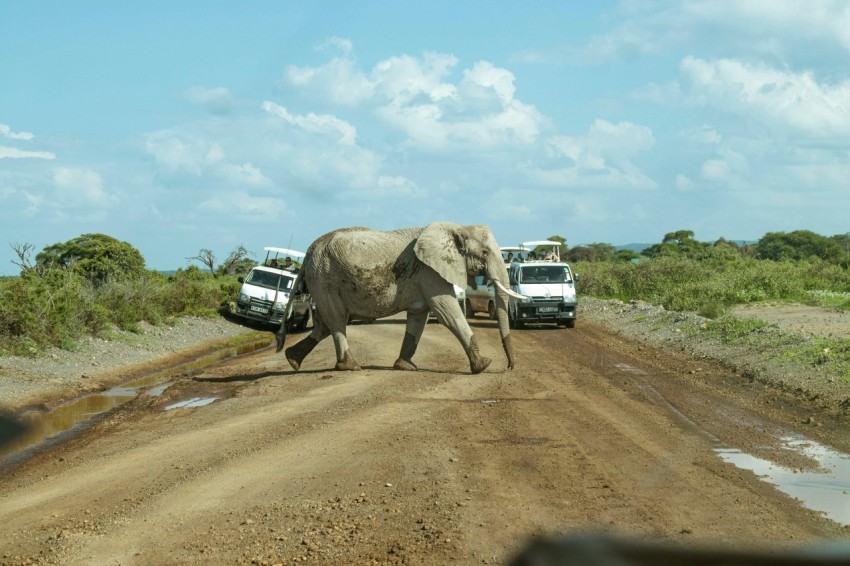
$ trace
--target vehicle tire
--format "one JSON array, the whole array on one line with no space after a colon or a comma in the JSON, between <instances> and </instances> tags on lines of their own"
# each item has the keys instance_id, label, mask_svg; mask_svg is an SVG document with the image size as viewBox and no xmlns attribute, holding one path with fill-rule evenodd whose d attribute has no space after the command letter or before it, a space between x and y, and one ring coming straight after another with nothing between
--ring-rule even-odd
<instances>
[{"instance_id":1,"label":"vehicle tire","mask_svg":"<svg viewBox=\"0 0 850 566\"><path fill-rule=\"evenodd\" d=\"M464 311L466 318L470 319L474 318L475 313L472 309L472 308L471 304L469 300L466 300L464 306Z\"/></svg>"},{"instance_id":2,"label":"vehicle tire","mask_svg":"<svg viewBox=\"0 0 850 566\"><path fill-rule=\"evenodd\" d=\"M574 319L570 319L566 321L563 324L565 328L575 328L576 320Z\"/></svg>"},{"instance_id":3,"label":"vehicle tire","mask_svg":"<svg viewBox=\"0 0 850 566\"><path fill-rule=\"evenodd\" d=\"M310 310L308 309L300 321L297 326L297 330L301 332L305 331L310 318Z\"/></svg>"},{"instance_id":4,"label":"vehicle tire","mask_svg":"<svg viewBox=\"0 0 850 566\"><path fill-rule=\"evenodd\" d=\"M495 320L497 319L497 315L495 305L493 302L489 302L488 305L488 315L490 320Z\"/></svg>"},{"instance_id":5,"label":"vehicle tire","mask_svg":"<svg viewBox=\"0 0 850 566\"><path fill-rule=\"evenodd\" d=\"M509 327L513 329L520 329L524 327L524 323L517 318L516 315L517 313L508 308Z\"/></svg>"}]
</instances>

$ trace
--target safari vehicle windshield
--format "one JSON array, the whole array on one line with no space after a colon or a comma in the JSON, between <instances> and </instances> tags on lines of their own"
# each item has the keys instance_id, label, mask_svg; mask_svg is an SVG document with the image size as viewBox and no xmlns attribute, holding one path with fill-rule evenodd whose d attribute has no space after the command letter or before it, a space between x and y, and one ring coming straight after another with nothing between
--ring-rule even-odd
<instances>
[{"instance_id":1,"label":"safari vehicle windshield","mask_svg":"<svg viewBox=\"0 0 850 566\"><path fill-rule=\"evenodd\" d=\"M572 282L572 277L569 268L563 265L540 265L536 266L523 266L521 269L521 281L524 283L568 283Z\"/></svg>"},{"instance_id":2,"label":"safari vehicle windshield","mask_svg":"<svg viewBox=\"0 0 850 566\"><path fill-rule=\"evenodd\" d=\"M244 283L274 290L278 289L282 291L287 290L292 286L293 279L289 277L283 277L279 274L254 268L248 276Z\"/></svg>"}]
</instances>

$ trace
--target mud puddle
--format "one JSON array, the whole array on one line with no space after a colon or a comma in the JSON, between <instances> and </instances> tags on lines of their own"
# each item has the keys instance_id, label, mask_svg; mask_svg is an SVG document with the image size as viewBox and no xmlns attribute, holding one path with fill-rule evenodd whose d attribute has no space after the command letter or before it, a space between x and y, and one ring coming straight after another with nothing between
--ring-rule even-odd
<instances>
[{"instance_id":1,"label":"mud puddle","mask_svg":"<svg viewBox=\"0 0 850 566\"><path fill-rule=\"evenodd\" d=\"M800 437L789 436L781 438L781 449L790 450L812 459L819 464L817 468L808 470L787 468L765 459L759 458L736 449L718 448L714 450L725 462L730 463L741 469L752 471L762 480L775 486L784 493L800 501L807 508L821 512L828 518L843 525L850 525L850 456L835 451L814 441Z\"/></svg>"},{"instance_id":2,"label":"mud puddle","mask_svg":"<svg viewBox=\"0 0 850 566\"><path fill-rule=\"evenodd\" d=\"M49 411L28 410L17 415L17 419L25 428L24 434L0 447L0 467L15 462L19 462L38 451L45 450L85 430L108 412L143 394L154 396L162 395L178 376L182 376L238 356L254 352L269 345L272 340L264 338L233 347L222 349L187 363L131 380L123 384L101 392L84 395L61 404ZM202 406L216 399L200 404L201 399L193 399L196 404L187 406ZM167 408L174 408L185 405L184 401Z\"/></svg>"},{"instance_id":3,"label":"mud puddle","mask_svg":"<svg viewBox=\"0 0 850 566\"><path fill-rule=\"evenodd\" d=\"M793 469L722 444L720 439L683 413L650 384L645 371L625 363L615 363L616 370L634 376L636 386L654 403L664 408L682 425L696 432L718 447L713 450L723 461L745 470L751 471L761 480L774 486L782 492L801 502L804 507L824 514L827 518L843 525L850 525L850 455L841 453L802 436L788 434L777 438L780 450L787 450L803 456L815 462L817 466L812 469Z\"/></svg>"}]
</instances>

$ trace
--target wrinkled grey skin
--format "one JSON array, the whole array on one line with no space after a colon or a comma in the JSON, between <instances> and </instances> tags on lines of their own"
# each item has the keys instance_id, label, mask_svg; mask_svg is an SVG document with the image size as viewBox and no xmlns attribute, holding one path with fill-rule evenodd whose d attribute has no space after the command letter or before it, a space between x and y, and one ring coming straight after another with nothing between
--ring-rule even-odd
<instances>
[{"instance_id":1,"label":"wrinkled grey skin","mask_svg":"<svg viewBox=\"0 0 850 566\"><path fill-rule=\"evenodd\" d=\"M453 284L463 288L478 275L500 281L504 288L509 288L508 274L496 241L486 225L463 226L446 222L436 222L426 227L405 229L384 232L358 227L340 229L321 236L309 247L294 288L306 285L315 303L314 328L308 337L286 350L287 360L297 371L306 355L322 340L331 334L335 344L338 370L356 370L361 368L351 356L346 336L346 325L351 318L376 319L407 311L407 327L399 356L394 365L394 369L417 370L412 360L430 311L458 338L468 356L472 373L477 374L487 368L491 360L480 355L475 338L454 294ZM508 296L496 287L496 301L499 329L509 368L515 366L507 314ZM276 334L278 352L284 347L286 329L284 323Z\"/></svg>"}]
</instances>

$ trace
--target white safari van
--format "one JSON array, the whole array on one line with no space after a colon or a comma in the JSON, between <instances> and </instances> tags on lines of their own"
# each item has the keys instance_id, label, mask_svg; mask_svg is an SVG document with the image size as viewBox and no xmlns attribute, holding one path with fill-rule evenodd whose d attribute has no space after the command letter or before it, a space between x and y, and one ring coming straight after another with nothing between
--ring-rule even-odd
<instances>
[{"instance_id":1,"label":"white safari van","mask_svg":"<svg viewBox=\"0 0 850 566\"><path fill-rule=\"evenodd\" d=\"M235 314L244 318L273 325L279 325L283 318L298 271L294 261L301 262L306 254L295 250L273 247L265 247L266 258L262 264L256 266L244 277L239 278L241 285L236 305ZM293 306L287 319L288 330L304 330L309 320L311 311L311 297L305 290L294 290Z\"/></svg>"},{"instance_id":2,"label":"white safari van","mask_svg":"<svg viewBox=\"0 0 850 566\"><path fill-rule=\"evenodd\" d=\"M508 311L511 328L520 328L526 323L554 323L567 328L575 327L577 308L576 283L579 274L573 274L569 265L560 259L560 242L545 240L524 242L519 247L503 249L512 251L508 270L511 289L526 297L525 301L510 297ZM543 258L535 258L532 250L541 246L551 247L552 251Z\"/></svg>"}]
</instances>

